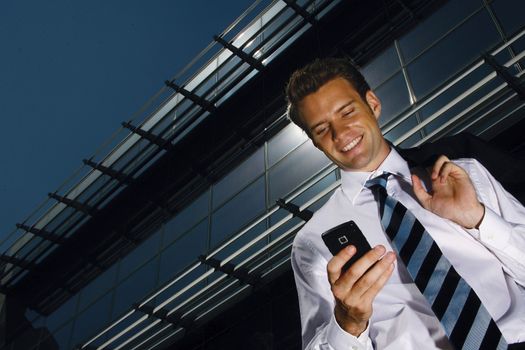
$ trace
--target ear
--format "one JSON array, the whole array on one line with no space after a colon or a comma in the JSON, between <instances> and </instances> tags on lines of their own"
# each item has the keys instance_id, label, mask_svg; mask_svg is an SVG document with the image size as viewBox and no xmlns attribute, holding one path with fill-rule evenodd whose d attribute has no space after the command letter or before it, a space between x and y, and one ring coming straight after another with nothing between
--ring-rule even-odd
<instances>
[{"instance_id":1,"label":"ear","mask_svg":"<svg viewBox=\"0 0 525 350\"><path fill-rule=\"evenodd\" d=\"M368 90L365 96L366 97L366 101L373 113L377 120L379 117L381 113L381 103L379 99L372 90Z\"/></svg>"}]
</instances>

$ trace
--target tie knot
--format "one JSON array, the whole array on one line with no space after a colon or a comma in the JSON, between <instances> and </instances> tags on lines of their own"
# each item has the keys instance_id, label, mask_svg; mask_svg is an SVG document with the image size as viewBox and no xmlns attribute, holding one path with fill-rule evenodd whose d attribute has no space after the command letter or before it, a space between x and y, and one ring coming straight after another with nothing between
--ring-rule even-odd
<instances>
[{"instance_id":1,"label":"tie knot","mask_svg":"<svg viewBox=\"0 0 525 350\"><path fill-rule=\"evenodd\" d=\"M368 180L365 184L366 187L372 190L380 188L385 189L387 184L388 178L391 174L392 173L385 172L384 173L372 179Z\"/></svg>"}]
</instances>

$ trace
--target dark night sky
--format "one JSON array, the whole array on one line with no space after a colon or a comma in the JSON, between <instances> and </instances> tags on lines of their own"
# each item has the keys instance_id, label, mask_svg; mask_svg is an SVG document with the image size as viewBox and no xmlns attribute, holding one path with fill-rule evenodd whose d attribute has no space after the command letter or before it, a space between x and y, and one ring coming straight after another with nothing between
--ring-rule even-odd
<instances>
[{"instance_id":1,"label":"dark night sky","mask_svg":"<svg viewBox=\"0 0 525 350\"><path fill-rule=\"evenodd\" d=\"M88 157L120 127L120 123L126 120L163 86L163 81L171 78L212 41L213 34L219 34L251 5L253 0L216 1L208 0L173 1L161 0L143 1L133 0L127 1L7 0L0 3L0 118L2 126L0 141L0 239L13 230L16 222L21 222L82 164L81 160Z\"/></svg>"}]
</instances>

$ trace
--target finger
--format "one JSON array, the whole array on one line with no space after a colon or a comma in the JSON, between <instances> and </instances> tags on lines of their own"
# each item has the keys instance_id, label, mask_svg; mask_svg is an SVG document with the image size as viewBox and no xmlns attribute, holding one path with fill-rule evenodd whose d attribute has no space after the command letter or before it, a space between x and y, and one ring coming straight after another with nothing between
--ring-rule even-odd
<instances>
[{"instance_id":1,"label":"finger","mask_svg":"<svg viewBox=\"0 0 525 350\"><path fill-rule=\"evenodd\" d=\"M383 258L376 262L376 264L365 273L354 285L352 289L352 292L360 297L364 296L372 288L374 288L372 294L373 295L377 294L376 289L377 291L378 286L376 286L377 281L385 274L390 275L390 269L394 264L396 257L394 252L388 252Z\"/></svg>"},{"instance_id":2,"label":"finger","mask_svg":"<svg viewBox=\"0 0 525 350\"><path fill-rule=\"evenodd\" d=\"M334 255L330 260L327 265L327 272L329 281L332 286L339 278L342 272L342 268L351 257L356 253L356 249L352 244L340 250L336 255Z\"/></svg>"},{"instance_id":3,"label":"finger","mask_svg":"<svg viewBox=\"0 0 525 350\"><path fill-rule=\"evenodd\" d=\"M432 181L433 180L437 180L441 169L443 165L447 162L449 162L449 158L444 155L441 155L436 161L434 164L431 176Z\"/></svg>"},{"instance_id":4,"label":"finger","mask_svg":"<svg viewBox=\"0 0 525 350\"><path fill-rule=\"evenodd\" d=\"M387 267L379 277L362 296L362 299L366 302L372 303L377 295L385 285L391 276L393 272L395 267L395 263L390 263Z\"/></svg>"},{"instance_id":5,"label":"finger","mask_svg":"<svg viewBox=\"0 0 525 350\"><path fill-rule=\"evenodd\" d=\"M440 183L446 183L447 180L449 176L452 172L457 171L455 164L449 161L449 162L444 163L441 168L440 171L439 175Z\"/></svg>"},{"instance_id":6,"label":"finger","mask_svg":"<svg viewBox=\"0 0 525 350\"><path fill-rule=\"evenodd\" d=\"M418 176L413 174L412 177L412 187L415 195L418 200L422 206L426 209L428 209L429 205L429 203L432 197L425 189L422 184L421 180Z\"/></svg>"},{"instance_id":7,"label":"finger","mask_svg":"<svg viewBox=\"0 0 525 350\"><path fill-rule=\"evenodd\" d=\"M361 278L369 268L373 265L385 254L386 250L383 245L376 246L365 254L359 259L350 266L340 277L337 281L335 281L334 285L345 290L351 289L355 282Z\"/></svg>"}]
</instances>

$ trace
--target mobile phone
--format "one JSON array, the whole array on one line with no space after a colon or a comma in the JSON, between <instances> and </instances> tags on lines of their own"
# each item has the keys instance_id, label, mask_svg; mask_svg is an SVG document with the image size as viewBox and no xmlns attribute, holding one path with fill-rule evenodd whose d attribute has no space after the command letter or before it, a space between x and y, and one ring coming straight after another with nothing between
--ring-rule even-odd
<instances>
[{"instance_id":1,"label":"mobile phone","mask_svg":"<svg viewBox=\"0 0 525 350\"><path fill-rule=\"evenodd\" d=\"M344 265L343 270L345 270L351 266L354 262L360 258L372 248L357 225L354 221L351 220L330 229L322 234L321 236L325 244L333 255L335 255L343 248L351 244L356 247L356 252L348 262Z\"/></svg>"}]
</instances>

